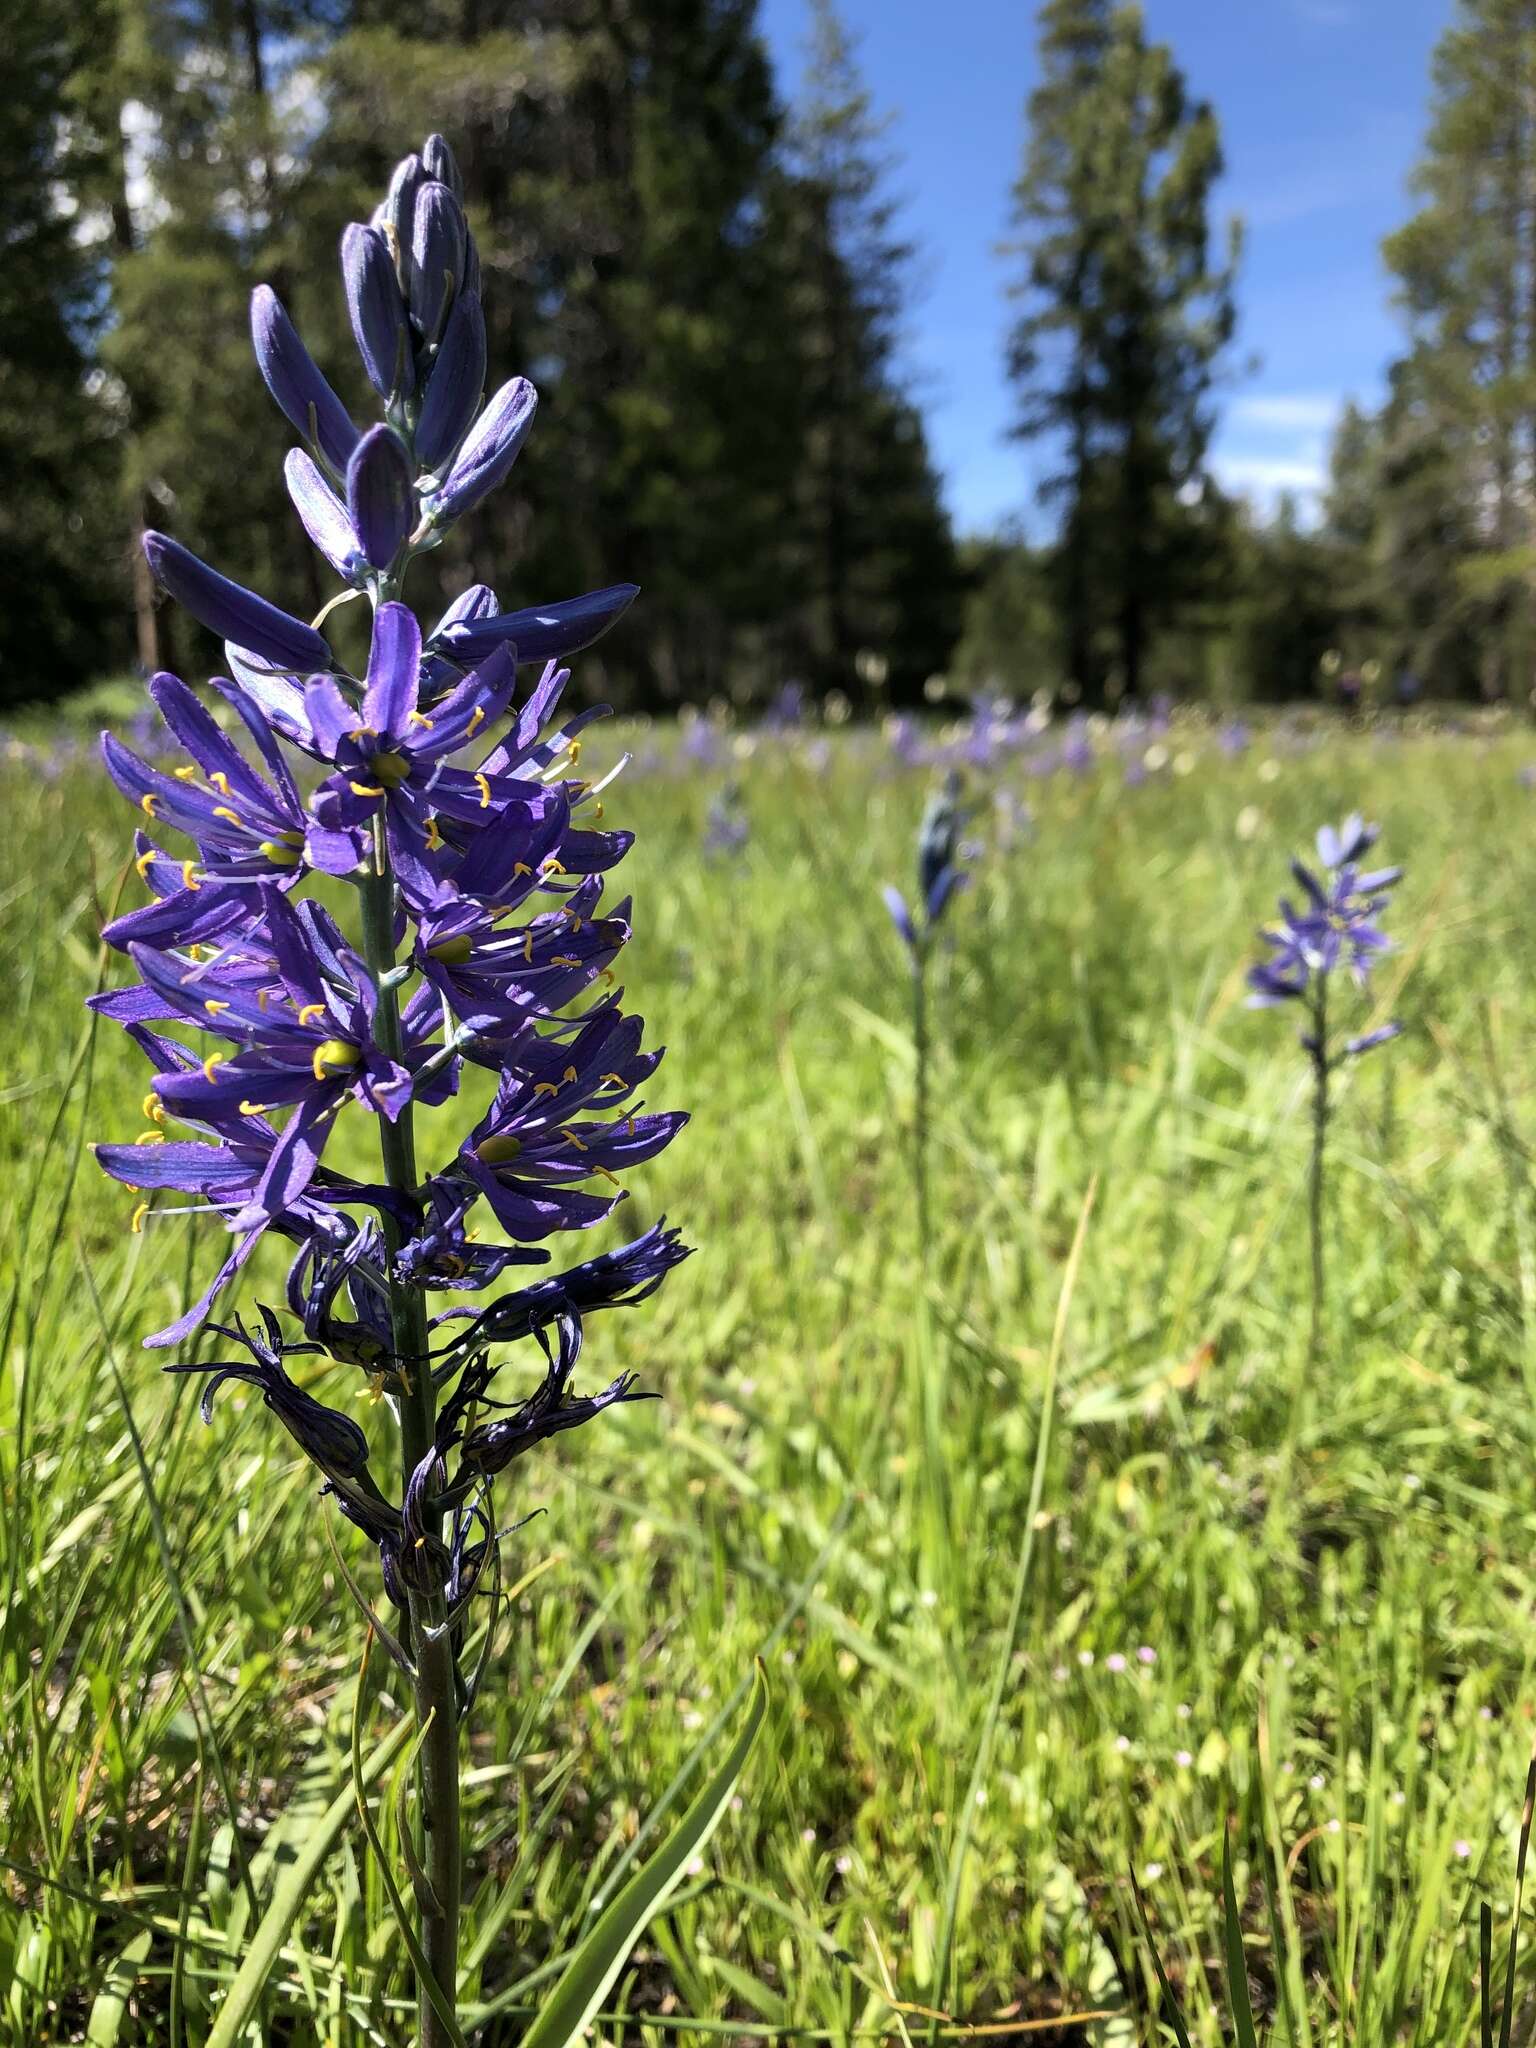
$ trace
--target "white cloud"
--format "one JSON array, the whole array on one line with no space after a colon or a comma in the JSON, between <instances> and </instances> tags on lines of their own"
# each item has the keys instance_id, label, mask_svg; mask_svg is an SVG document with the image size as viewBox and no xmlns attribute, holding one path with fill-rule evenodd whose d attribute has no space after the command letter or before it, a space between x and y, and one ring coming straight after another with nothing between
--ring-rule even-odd
<instances>
[{"instance_id":1,"label":"white cloud","mask_svg":"<svg viewBox=\"0 0 1536 2048\"><path fill-rule=\"evenodd\" d=\"M1332 429L1342 408L1342 397L1333 393L1272 393L1246 395L1235 399L1231 407L1231 416L1234 422L1260 433L1275 432L1294 436L1323 437Z\"/></svg>"},{"instance_id":2,"label":"white cloud","mask_svg":"<svg viewBox=\"0 0 1536 2048\"><path fill-rule=\"evenodd\" d=\"M1281 495L1288 493L1308 503L1315 503L1325 487L1326 471L1322 459L1308 459L1302 455L1268 456L1217 452L1212 455L1210 466L1225 489L1250 498L1263 509L1272 509Z\"/></svg>"}]
</instances>

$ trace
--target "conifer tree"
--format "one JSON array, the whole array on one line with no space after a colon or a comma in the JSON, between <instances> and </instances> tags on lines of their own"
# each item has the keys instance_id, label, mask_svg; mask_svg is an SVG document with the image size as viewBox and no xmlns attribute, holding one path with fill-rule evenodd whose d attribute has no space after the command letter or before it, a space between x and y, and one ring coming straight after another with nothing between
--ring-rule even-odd
<instances>
[{"instance_id":1,"label":"conifer tree","mask_svg":"<svg viewBox=\"0 0 1536 2048\"><path fill-rule=\"evenodd\" d=\"M1478 687L1488 696L1525 690L1536 645L1536 206L1536 0L1458 0L1455 18L1434 52L1431 118L1422 159L1412 180L1420 209L1384 246L1412 337L1387 410L1383 505L1388 559L1415 576L1412 626L1443 662L1440 625L1478 643ZM1459 557L1448 580L1446 551Z\"/></svg>"},{"instance_id":2,"label":"conifer tree","mask_svg":"<svg viewBox=\"0 0 1536 2048\"><path fill-rule=\"evenodd\" d=\"M1009 340L1008 369L1018 391L1017 436L1045 442L1055 465L1041 487L1042 500L1060 510L1054 579L1070 673L1089 699L1141 686L1153 633L1210 582L1214 522L1200 517L1205 455L1213 424L1209 401L1216 365L1234 327L1235 228L1224 262L1213 256L1207 212L1223 162L1216 119L1208 104L1191 100L1169 49L1146 39L1139 7L1102 0L1047 0L1040 13L1041 82L1030 97L1024 165L1013 194L1022 270L1011 294L1022 308Z\"/></svg>"},{"instance_id":3,"label":"conifer tree","mask_svg":"<svg viewBox=\"0 0 1536 2048\"><path fill-rule=\"evenodd\" d=\"M902 325L910 295L914 251L899 229L899 205L889 189L893 165L884 143L889 121L877 113L859 72L855 46L832 0L813 0L809 60L791 136L790 179L786 196L803 444L799 496L805 528L806 654L814 671L846 692L854 688L860 650L878 651L892 663L894 692L906 695L944 661L958 629L959 572L919 414L904 387L897 361Z\"/></svg>"}]
</instances>

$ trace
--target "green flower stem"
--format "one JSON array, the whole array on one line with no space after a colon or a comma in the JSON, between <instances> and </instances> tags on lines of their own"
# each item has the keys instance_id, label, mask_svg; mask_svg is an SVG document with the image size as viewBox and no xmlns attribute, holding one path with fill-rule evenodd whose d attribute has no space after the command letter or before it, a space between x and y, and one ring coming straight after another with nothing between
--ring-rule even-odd
<instances>
[{"instance_id":1,"label":"green flower stem","mask_svg":"<svg viewBox=\"0 0 1536 2048\"><path fill-rule=\"evenodd\" d=\"M420 1944L440 1990L452 2005L456 1989L462 1865L458 1739L458 1678L441 1595L411 1595L411 1617L417 1675L413 1698L418 1726L427 1731L417 1761L424 1866L432 1896L421 1899ZM390 1263L388 1286L394 1349L401 1382L399 1396L403 1486L434 1443L435 1395L428 1358L429 1336L421 1291L398 1284L392 1273L399 1244L399 1225L387 1214L382 1221ZM382 1049L398 1060L402 1051L398 982L394 980L394 885L381 818L375 825L375 859L360 886L365 959L380 988L376 1035ZM412 1108L408 1103L397 1120L378 1119L384 1177L392 1189L414 1192L416 1181ZM453 2039L423 1988L420 2000L420 2048L448 2048Z\"/></svg>"},{"instance_id":2,"label":"green flower stem","mask_svg":"<svg viewBox=\"0 0 1536 2048\"><path fill-rule=\"evenodd\" d=\"M1325 1160L1330 1109L1327 1001L1326 978L1320 974L1315 977L1316 987L1312 1022L1314 1083L1311 1151L1308 1194L1311 1277L1311 1311L1308 1356L1309 1369L1315 1370L1321 1362L1326 1301L1325 1232Z\"/></svg>"}]
</instances>

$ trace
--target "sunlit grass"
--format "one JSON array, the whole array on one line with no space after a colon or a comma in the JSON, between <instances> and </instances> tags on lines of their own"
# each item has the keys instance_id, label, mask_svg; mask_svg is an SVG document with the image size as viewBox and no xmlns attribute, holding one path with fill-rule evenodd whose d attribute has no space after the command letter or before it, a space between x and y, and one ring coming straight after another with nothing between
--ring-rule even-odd
<instances>
[{"instance_id":1,"label":"sunlit grass","mask_svg":"<svg viewBox=\"0 0 1536 2048\"><path fill-rule=\"evenodd\" d=\"M1194 734L1147 786L1126 790L1114 757L1086 777L1002 775L1035 810L1033 836L984 855L933 962L935 1267L922 1293L906 1147L913 1075L905 972L877 885L907 880L926 781L865 734L768 742L718 768L643 758L612 794L607 819L637 828L629 997L670 1050L649 1101L694 1110L692 1129L635 1181L623 1235L666 1212L701 1249L647 1308L593 1322L586 1365L594 1382L631 1368L661 1393L524 1467L522 1508L547 1510L508 1545L510 1578L542 1568L507 1615L472 1741L467 2005L504 2008L480 2038L511 2041L555 1957L764 1655L773 1687L771 1737L698 1876L647 1939L624 1994L634 2036L927 2031L926 2006L975 2023L1124 2010L1056 2037L1120 2045L1160 2037L1127 1874L1140 1877L1195 2041L1222 2037L1221 1830L1230 1822L1260 2019L1286 1980L1317 2044L1476 2041L1477 1902L1505 1921L1531 1730L1531 1557L1536 1531L1536 1219L1527 1148L1536 1129L1536 844L1519 738L1339 736L1305 753L1264 736L1236 763ZM200 2042L247 1925L240 1850L258 1896L344 1782L361 1640L323 1532L314 1479L251 1397L229 1388L211 1430L140 1346L219 1251L216 1232L169 1219L128 1234L132 1198L97 1175L83 1141L138 1135L144 1069L79 1007L103 970L95 929L118 884L132 819L85 757L49 776L0 750L7 846L0 939L3 1366L0 1388L0 2043L79 2039L109 1960L153 1930L119 2039ZM1305 1076L1286 1018L1243 1009L1241 972L1294 846L1353 805L1383 820L1383 857L1407 864L1377 1006L1409 1031L1348 1078L1334 1131L1328 1345L1293 1456L1286 1439L1306 1358ZM403 1953L357 1826L345 1827L270 1997L273 2042L406 2042ZM752 838L739 860L701 857L704 813L727 772L743 782ZM407 1708L375 1671L368 1745ZM243 1298L276 1298L278 1256L257 1263ZM356 1372L330 1368L326 1399L366 1400Z\"/></svg>"}]
</instances>

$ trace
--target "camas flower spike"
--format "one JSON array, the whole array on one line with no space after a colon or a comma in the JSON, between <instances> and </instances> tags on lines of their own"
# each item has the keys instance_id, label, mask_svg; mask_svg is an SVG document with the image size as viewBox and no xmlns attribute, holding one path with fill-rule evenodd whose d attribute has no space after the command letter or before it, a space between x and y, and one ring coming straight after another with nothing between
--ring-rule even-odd
<instances>
[{"instance_id":1,"label":"camas flower spike","mask_svg":"<svg viewBox=\"0 0 1536 2048\"><path fill-rule=\"evenodd\" d=\"M398 1634L383 1632L414 1683L425 1836L421 1945L438 1988L455 1984L459 1885L457 1724L474 1692L457 1666L465 1604L497 1574L493 1483L537 1446L641 1395L627 1372L587 1396L573 1388L585 1314L646 1300L688 1249L660 1223L632 1241L484 1301L507 1268L550 1263L549 1240L602 1223L626 1196L621 1174L660 1153L687 1119L636 1099L661 1061L613 989L613 961L632 934L629 902L603 910L603 877L628 851L630 834L595 829L595 786L577 773L581 730L602 708L552 722L568 676L561 663L623 616L633 585L506 611L476 584L425 634L401 597L410 563L507 475L533 422L537 394L515 377L483 405L486 359L479 262L452 153L438 136L399 166L374 217L342 237L343 284L363 367L383 417L358 426L268 287L251 304L257 366L298 440L283 467L300 522L337 575L374 605L372 649L362 684L341 670L323 633L161 535L145 536L148 564L170 594L227 643L231 679L213 679L222 718L176 677L156 676L150 695L187 759L169 774L104 734L108 774L143 814L133 861L151 899L106 928L140 977L92 1005L129 1032L153 1068L138 1140L98 1147L102 1168L134 1191L136 1231L173 1191L223 1222L232 1244L200 1299L146 1343L177 1344L199 1327L269 1233L297 1246L287 1290L294 1335L275 1310L214 1327L249 1356L169 1367L208 1375L202 1413L227 1381L255 1388L344 1516L376 1546L385 1591L404 1611ZM413 1108L452 1098L465 1060L495 1072L492 1103L424 1173L416 1160ZM340 1175L322 1158L338 1118L376 1118L381 1171L375 1184ZM356 917L337 921L309 892L314 873L352 885ZM536 1380L500 1393L505 1346L540 1346ZM455 2038L424 1991L420 2040L428 2048ZM427 1315L434 1289L483 1298Z\"/></svg>"}]
</instances>

